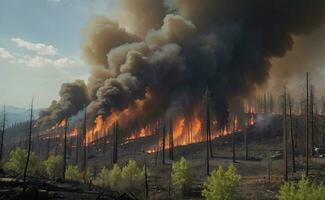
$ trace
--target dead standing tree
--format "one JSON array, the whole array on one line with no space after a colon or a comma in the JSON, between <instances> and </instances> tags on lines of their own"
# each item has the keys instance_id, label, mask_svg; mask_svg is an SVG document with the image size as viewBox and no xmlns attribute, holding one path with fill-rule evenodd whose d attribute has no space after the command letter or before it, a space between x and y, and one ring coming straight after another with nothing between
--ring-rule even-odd
<instances>
[{"instance_id":1,"label":"dead standing tree","mask_svg":"<svg viewBox=\"0 0 325 200\"><path fill-rule=\"evenodd\" d=\"M284 95L283 112L283 151L284 157L283 162L283 172L284 180L287 181L288 181L288 171L287 166L288 168L287 153L287 108L286 110L287 104L287 100L286 87L284 87Z\"/></svg>"},{"instance_id":2,"label":"dead standing tree","mask_svg":"<svg viewBox=\"0 0 325 200\"><path fill-rule=\"evenodd\" d=\"M211 154L211 150L212 152L211 145L211 138L210 123L210 119L209 102L209 92L207 88L205 96L206 104L206 173L209 177L210 173L210 170L209 157L210 159L209 150Z\"/></svg>"},{"instance_id":3,"label":"dead standing tree","mask_svg":"<svg viewBox=\"0 0 325 200\"><path fill-rule=\"evenodd\" d=\"M247 131L248 128L245 128L244 133L244 139L245 153L245 160L247 161L249 159L248 156L248 144L247 137L247 133L248 129Z\"/></svg>"},{"instance_id":4,"label":"dead standing tree","mask_svg":"<svg viewBox=\"0 0 325 200\"><path fill-rule=\"evenodd\" d=\"M113 146L112 161L113 164L117 164L118 160L118 134L119 124L117 120L114 125L113 134Z\"/></svg>"},{"instance_id":5,"label":"dead standing tree","mask_svg":"<svg viewBox=\"0 0 325 200\"><path fill-rule=\"evenodd\" d=\"M306 126L305 139L306 141L305 152L306 150L305 155L306 162L305 171L305 176L308 177L309 173L309 75L307 72L306 77Z\"/></svg>"},{"instance_id":6,"label":"dead standing tree","mask_svg":"<svg viewBox=\"0 0 325 200\"><path fill-rule=\"evenodd\" d=\"M67 154L67 136L68 124L68 120L66 117L65 121L64 134L64 144L63 159L63 169L62 174L63 172L62 177L64 181L65 179L66 166Z\"/></svg>"},{"instance_id":7,"label":"dead standing tree","mask_svg":"<svg viewBox=\"0 0 325 200\"><path fill-rule=\"evenodd\" d=\"M103 136L102 140L103 144L102 149L102 154L105 155L106 151L107 140L108 136L107 135L107 131L105 123L105 119L104 122Z\"/></svg>"},{"instance_id":8,"label":"dead standing tree","mask_svg":"<svg viewBox=\"0 0 325 200\"><path fill-rule=\"evenodd\" d=\"M27 157L23 173L23 191L25 191L27 187L26 183L26 179L28 167L30 159L31 149L32 136L33 122L33 98L32 100L30 114L29 132L28 137L28 146Z\"/></svg>"},{"instance_id":9,"label":"dead standing tree","mask_svg":"<svg viewBox=\"0 0 325 200\"><path fill-rule=\"evenodd\" d=\"M314 147L314 89L313 85L311 85L310 90L310 112L311 134L311 142L310 140L311 146L311 155L314 156L314 149L313 151Z\"/></svg>"},{"instance_id":10,"label":"dead standing tree","mask_svg":"<svg viewBox=\"0 0 325 200\"><path fill-rule=\"evenodd\" d=\"M233 124L234 123L233 125L234 129L233 127L232 140L232 160L234 164L236 161L236 156L235 153L236 155L235 148L235 141L236 143L235 139L235 135L236 129L235 131L236 126L235 123L236 123L234 118Z\"/></svg>"},{"instance_id":11,"label":"dead standing tree","mask_svg":"<svg viewBox=\"0 0 325 200\"><path fill-rule=\"evenodd\" d=\"M83 177L85 181L85 175L87 167L87 135L86 137L87 131L87 115L86 108L84 108L84 112L83 129L83 136L82 134L83 138L82 139L83 153L82 168L81 168L84 173L84 177Z\"/></svg>"},{"instance_id":12,"label":"dead standing tree","mask_svg":"<svg viewBox=\"0 0 325 200\"><path fill-rule=\"evenodd\" d=\"M76 141L75 156L75 165L79 166L78 165L79 160L79 156L80 142L80 136L79 131L78 129L76 137Z\"/></svg>"},{"instance_id":13,"label":"dead standing tree","mask_svg":"<svg viewBox=\"0 0 325 200\"><path fill-rule=\"evenodd\" d=\"M292 100L291 96L288 97L289 109L290 126L290 130L291 146L291 150L292 166L292 170L294 174L296 172L295 157L295 144L294 140L295 141L293 129L293 124L292 107Z\"/></svg>"},{"instance_id":14,"label":"dead standing tree","mask_svg":"<svg viewBox=\"0 0 325 200\"><path fill-rule=\"evenodd\" d=\"M165 121L163 122L162 137L162 163L164 166L165 162L165 144L166 132L166 128Z\"/></svg>"},{"instance_id":15,"label":"dead standing tree","mask_svg":"<svg viewBox=\"0 0 325 200\"><path fill-rule=\"evenodd\" d=\"M173 123L172 119L170 119L170 123L169 138L169 156L170 160L174 160L174 148L173 133Z\"/></svg>"},{"instance_id":16,"label":"dead standing tree","mask_svg":"<svg viewBox=\"0 0 325 200\"><path fill-rule=\"evenodd\" d=\"M3 118L2 125L1 136L0 151L0 162L2 162L3 157L3 153L4 137L6 125L6 108L4 105L3 112Z\"/></svg>"}]
</instances>

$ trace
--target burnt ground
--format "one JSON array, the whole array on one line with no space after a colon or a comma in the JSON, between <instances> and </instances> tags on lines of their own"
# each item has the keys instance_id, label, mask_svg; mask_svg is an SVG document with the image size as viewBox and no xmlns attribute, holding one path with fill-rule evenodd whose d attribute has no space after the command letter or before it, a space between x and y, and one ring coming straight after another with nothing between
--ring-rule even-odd
<instances>
[{"instance_id":1,"label":"burnt ground","mask_svg":"<svg viewBox=\"0 0 325 200\"><path fill-rule=\"evenodd\" d=\"M279 158L275 159L270 158L277 152L281 152L283 147L281 116L260 115L257 124L248 129L248 138L249 160L245 160L244 136L242 132L235 133L236 149L236 161L234 164L237 169L238 174L242 177L238 192L241 199L276 199L279 187L283 182L283 159ZM145 157L149 166L150 175L149 179L150 195L151 199L167 199L170 194L174 199L178 199L170 184L171 161L169 160L168 149L165 153L166 159L166 164L162 166L162 152L152 153ZM201 193L202 183L206 177L206 169L205 158L206 152L205 143L199 143L186 146L176 147L174 151L174 159L179 160L182 156L186 158L190 165L192 178L192 193L188 199L203 199L200 195ZM232 156L232 135L216 139L212 142L214 157L210 159L210 169L212 170L221 166L225 168L233 163ZM304 131L305 129L303 119L299 119L296 127L297 133L296 164L297 172L292 174L292 165L290 149L290 142L288 142L288 163L289 179L294 180L300 178L304 172L305 158L304 151ZM155 138L141 138L136 141L122 146L119 153L119 163L125 164L129 158L136 160L140 165L143 164L144 156L142 149L146 149L154 143ZM310 162L310 176L325 180L325 159L313 157ZM110 164L110 152L103 156L98 156L93 160L96 165Z\"/></svg>"},{"instance_id":2,"label":"burnt ground","mask_svg":"<svg viewBox=\"0 0 325 200\"><path fill-rule=\"evenodd\" d=\"M233 163L241 176L240 186L238 190L239 199L248 199L252 200L257 199L265 200L270 199L276 199L277 193L280 186L283 182L283 158L272 159L271 156L282 150L283 145L282 134L282 125L281 116L273 115L274 116L262 115L257 117L258 120L256 125L252 126L247 130L248 136L249 159L245 160L244 136L242 132L235 133L236 159L234 164L232 158L232 136L230 135L213 140L212 144L214 157L210 159L210 169L212 170L220 166L227 167ZM181 199L171 185L170 181L171 165L168 154L168 149L165 153L166 159L166 164L162 165L162 152L147 154L143 153L145 149L150 149L157 140L157 136L150 136L132 141L119 147L119 165L125 165L129 159L136 160L141 167L144 163L144 157L146 154L146 160L149 170L149 195L150 199ZM205 143L198 143L174 148L174 160L179 160L182 156L186 158L190 166L192 182L190 194L184 199L202 199L201 194L202 184L206 177L206 168L205 159L206 152ZM292 174L292 166L290 148L289 150L288 161L289 179L292 180L298 179L304 172L304 126L303 119L298 119L295 129L297 133L297 141L296 160L297 172ZM65 189L49 192L56 199L97 199L102 192L99 188L90 190L85 186L80 186L79 190L75 191L70 191L72 186L67 185ZM110 147L104 154L93 147L88 154L88 167L95 176L103 166L112 167L111 161L112 153ZM325 158L315 158L311 158L310 171L311 177L320 180L325 180ZM99 199L119 199L106 196L102 196ZM73 151L72 153L72 160L70 156L68 162L73 163ZM141 194L137 199L144 199ZM59 183L51 183L56 186ZM322 144L318 140L317 143Z\"/></svg>"}]
</instances>

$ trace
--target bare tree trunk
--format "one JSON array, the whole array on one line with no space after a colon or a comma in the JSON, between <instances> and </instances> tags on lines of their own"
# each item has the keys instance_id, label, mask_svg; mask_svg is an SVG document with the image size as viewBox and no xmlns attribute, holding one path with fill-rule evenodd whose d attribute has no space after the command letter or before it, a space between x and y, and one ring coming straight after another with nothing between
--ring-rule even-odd
<instances>
[{"instance_id":1,"label":"bare tree trunk","mask_svg":"<svg viewBox=\"0 0 325 200\"><path fill-rule=\"evenodd\" d=\"M33 99L31 104L30 119L29 133L28 138L28 144L27 159L26 161L24 170L23 175L23 184L24 182L23 187L24 185L23 191L25 191L27 187L26 183L26 179L28 167L30 159L31 149L31 141L32 143L31 139L33 126Z\"/></svg>"},{"instance_id":2,"label":"bare tree trunk","mask_svg":"<svg viewBox=\"0 0 325 200\"><path fill-rule=\"evenodd\" d=\"M210 120L210 116L209 114L209 118L207 122L208 124L208 131L207 129L209 138L209 143L210 157L213 158L214 157L213 153L212 140L211 129Z\"/></svg>"},{"instance_id":3,"label":"bare tree trunk","mask_svg":"<svg viewBox=\"0 0 325 200\"><path fill-rule=\"evenodd\" d=\"M67 157L67 136L68 124L68 120L66 117L65 121L64 136L64 145L63 160L63 169L62 174L63 172L62 177L64 181L65 179L66 163Z\"/></svg>"},{"instance_id":4,"label":"bare tree trunk","mask_svg":"<svg viewBox=\"0 0 325 200\"><path fill-rule=\"evenodd\" d=\"M311 144L311 155L314 156L314 93L313 89L314 90L312 85L311 84L310 97L310 108L311 106L310 110L311 114L310 112L311 117L310 115L311 121L311 142L310 140Z\"/></svg>"},{"instance_id":5,"label":"bare tree trunk","mask_svg":"<svg viewBox=\"0 0 325 200\"><path fill-rule=\"evenodd\" d=\"M306 98L307 98L306 101L306 134L305 138L306 142L305 152L306 151L305 155L306 159L305 174L306 177L308 177L309 173L309 76L307 72L306 77L306 93L307 91Z\"/></svg>"},{"instance_id":6,"label":"bare tree trunk","mask_svg":"<svg viewBox=\"0 0 325 200\"><path fill-rule=\"evenodd\" d=\"M107 133L106 128L104 128L103 132L104 130L103 139L103 143L102 152L104 156L106 152L107 137ZM103 126L105 127L105 125Z\"/></svg>"},{"instance_id":7,"label":"bare tree trunk","mask_svg":"<svg viewBox=\"0 0 325 200\"><path fill-rule=\"evenodd\" d=\"M156 146L155 157L155 166L159 165L158 164L158 157L160 146L159 142L160 144L160 122L159 120L156 124L155 132L157 140Z\"/></svg>"},{"instance_id":8,"label":"bare tree trunk","mask_svg":"<svg viewBox=\"0 0 325 200\"><path fill-rule=\"evenodd\" d=\"M149 192L148 181L147 164L146 163L146 152L144 152L144 167L145 183L145 200L147 200L149 196Z\"/></svg>"},{"instance_id":9,"label":"bare tree trunk","mask_svg":"<svg viewBox=\"0 0 325 200\"><path fill-rule=\"evenodd\" d=\"M4 105L3 114L3 120L2 127L1 136L0 151L0 162L2 162L3 156L3 151L4 137L6 125L6 108Z\"/></svg>"},{"instance_id":10,"label":"bare tree trunk","mask_svg":"<svg viewBox=\"0 0 325 200\"><path fill-rule=\"evenodd\" d=\"M294 138L293 125L292 108L292 100L290 95L289 97L289 109L290 125L290 130L291 144L291 148L292 164L292 170L294 174L296 172L295 161L295 147Z\"/></svg>"},{"instance_id":11,"label":"bare tree trunk","mask_svg":"<svg viewBox=\"0 0 325 200\"><path fill-rule=\"evenodd\" d=\"M163 122L164 124L163 123L162 138L162 163L164 166L165 162L165 144L166 130L165 121Z\"/></svg>"},{"instance_id":12,"label":"bare tree trunk","mask_svg":"<svg viewBox=\"0 0 325 200\"><path fill-rule=\"evenodd\" d=\"M170 119L170 123L169 138L169 156L170 160L174 160L174 148L173 133L173 121L174 120Z\"/></svg>"},{"instance_id":13,"label":"bare tree trunk","mask_svg":"<svg viewBox=\"0 0 325 200\"><path fill-rule=\"evenodd\" d=\"M266 113L267 111L267 103L266 100L267 102L266 97L266 93L264 93L263 106L263 112Z\"/></svg>"},{"instance_id":14,"label":"bare tree trunk","mask_svg":"<svg viewBox=\"0 0 325 200\"><path fill-rule=\"evenodd\" d=\"M118 145L118 121L116 121L114 127L114 134L113 132L114 136L113 149L113 156L112 160L113 164L117 164L118 160L118 147L117 149Z\"/></svg>"},{"instance_id":15,"label":"bare tree trunk","mask_svg":"<svg viewBox=\"0 0 325 200\"><path fill-rule=\"evenodd\" d=\"M322 138L323 145L325 145L325 116L323 119L323 125Z\"/></svg>"},{"instance_id":16,"label":"bare tree trunk","mask_svg":"<svg viewBox=\"0 0 325 200\"><path fill-rule=\"evenodd\" d=\"M83 137L82 142L83 150L83 154L82 167L81 168L84 173L86 172L87 168L87 143L86 139L87 129L87 119L86 108L84 108L84 112L83 129L83 135L82 135ZM85 179L85 173L84 175L84 181Z\"/></svg>"},{"instance_id":17,"label":"bare tree trunk","mask_svg":"<svg viewBox=\"0 0 325 200\"><path fill-rule=\"evenodd\" d=\"M232 135L232 160L234 164L236 162L235 149L235 132L233 132Z\"/></svg>"},{"instance_id":18,"label":"bare tree trunk","mask_svg":"<svg viewBox=\"0 0 325 200\"><path fill-rule=\"evenodd\" d=\"M194 143L193 142L193 137L192 133L193 135L192 131L193 133L192 125L192 121L190 121L190 139L191 137L190 141L191 139L190 144Z\"/></svg>"},{"instance_id":19,"label":"bare tree trunk","mask_svg":"<svg viewBox=\"0 0 325 200\"><path fill-rule=\"evenodd\" d=\"M247 133L248 129L247 127L244 131L244 139L245 153L245 160L247 161L249 159L248 152L248 148Z\"/></svg>"},{"instance_id":20,"label":"bare tree trunk","mask_svg":"<svg viewBox=\"0 0 325 200\"><path fill-rule=\"evenodd\" d=\"M286 108L287 104L285 103L287 103L286 99L287 99L286 89L284 86L284 97L283 114L283 145L284 161L283 165L284 175L284 180L287 181L288 181L288 172L287 165L288 167L287 156L287 112Z\"/></svg>"},{"instance_id":21,"label":"bare tree trunk","mask_svg":"<svg viewBox=\"0 0 325 200\"><path fill-rule=\"evenodd\" d=\"M271 93L270 93L269 106L270 104L269 108L270 106L270 112L273 113L274 109L273 97Z\"/></svg>"},{"instance_id":22,"label":"bare tree trunk","mask_svg":"<svg viewBox=\"0 0 325 200\"><path fill-rule=\"evenodd\" d=\"M210 168L209 159L210 155L209 154L209 148L210 150L211 152L211 149L209 147L210 141L210 122L209 105L209 92L207 88L206 93L206 173L208 177L210 173Z\"/></svg>"},{"instance_id":23,"label":"bare tree trunk","mask_svg":"<svg viewBox=\"0 0 325 200\"><path fill-rule=\"evenodd\" d=\"M271 162L270 155L271 157L270 153L271 154L270 150L267 155L267 163L268 161L267 165L267 169L268 179L268 183L271 183Z\"/></svg>"},{"instance_id":24,"label":"bare tree trunk","mask_svg":"<svg viewBox=\"0 0 325 200\"><path fill-rule=\"evenodd\" d=\"M76 150L75 154L76 152L75 157L76 155L75 160L75 165L79 166L78 165L79 159L79 155L80 141L80 136L79 131L77 131L76 142L76 149L74 150Z\"/></svg>"}]
</instances>

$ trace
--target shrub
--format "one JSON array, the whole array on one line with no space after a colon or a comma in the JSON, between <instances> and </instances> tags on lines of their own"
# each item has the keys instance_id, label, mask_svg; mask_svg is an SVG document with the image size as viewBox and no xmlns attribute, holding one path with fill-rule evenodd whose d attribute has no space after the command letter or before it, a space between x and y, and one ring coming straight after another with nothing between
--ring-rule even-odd
<instances>
[{"instance_id":1,"label":"shrub","mask_svg":"<svg viewBox=\"0 0 325 200\"><path fill-rule=\"evenodd\" d=\"M228 168L227 172L226 170L225 172L221 166L217 171L215 168L211 174L211 176L207 177L206 181L204 182L202 194L207 200L230 200L235 199L236 193L236 188L239 186L240 176L236 174L236 170L234 166L232 165Z\"/></svg>"},{"instance_id":2,"label":"shrub","mask_svg":"<svg viewBox=\"0 0 325 200\"><path fill-rule=\"evenodd\" d=\"M8 161L4 164L4 169L8 171L12 171L18 173L22 173L24 170L26 164L28 152L24 149L22 149L18 147L18 148L10 152L10 157ZM39 162L38 158L34 152L31 152L30 157L28 168L27 172L33 174L33 175L37 174L37 173L39 169Z\"/></svg>"},{"instance_id":3,"label":"shrub","mask_svg":"<svg viewBox=\"0 0 325 200\"><path fill-rule=\"evenodd\" d=\"M101 186L106 188L110 187L110 170L105 167L103 168L102 169L98 175L98 179Z\"/></svg>"},{"instance_id":4,"label":"shrub","mask_svg":"<svg viewBox=\"0 0 325 200\"><path fill-rule=\"evenodd\" d=\"M109 187L114 190L120 190L120 186L122 181L121 176L121 168L116 164L114 164L113 168L109 172Z\"/></svg>"},{"instance_id":5,"label":"shrub","mask_svg":"<svg viewBox=\"0 0 325 200\"><path fill-rule=\"evenodd\" d=\"M68 167L65 174L67 180L78 181L80 181L80 173L77 166L76 166L71 165L69 166Z\"/></svg>"},{"instance_id":6,"label":"shrub","mask_svg":"<svg viewBox=\"0 0 325 200\"><path fill-rule=\"evenodd\" d=\"M116 163L111 170L108 170L108 169L104 167L99 174L98 179L98 183L104 187L109 188L113 190L121 191L132 192L136 193L142 191L144 182L144 171L140 168L138 167L136 162L132 160L130 160L127 165L122 168L120 168Z\"/></svg>"},{"instance_id":7,"label":"shrub","mask_svg":"<svg viewBox=\"0 0 325 200\"><path fill-rule=\"evenodd\" d=\"M44 169L47 175L51 178L59 177L62 175L63 165L62 167L63 161L63 160L61 156L57 156L51 155L48 159L43 162Z\"/></svg>"},{"instance_id":8,"label":"shrub","mask_svg":"<svg viewBox=\"0 0 325 200\"><path fill-rule=\"evenodd\" d=\"M132 160L129 160L128 164L124 167L123 168L121 172L122 184L122 190L127 191L132 191L137 192L143 188L144 178L144 171L140 168L137 165L136 161Z\"/></svg>"},{"instance_id":9,"label":"shrub","mask_svg":"<svg viewBox=\"0 0 325 200\"><path fill-rule=\"evenodd\" d=\"M172 167L172 182L178 191L180 191L184 194L189 187L190 183L190 174L189 167L188 163L184 157L183 157L179 160L181 161L177 161L173 162Z\"/></svg>"},{"instance_id":10,"label":"shrub","mask_svg":"<svg viewBox=\"0 0 325 200\"><path fill-rule=\"evenodd\" d=\"M322 185L317 185L310 183L310 181L304 177L302 177L302 179L297 183L292 182L288 182L281 186L278 196L279 200L323 200L325 196L325 187Z\"/></svg>"}]
</instances>

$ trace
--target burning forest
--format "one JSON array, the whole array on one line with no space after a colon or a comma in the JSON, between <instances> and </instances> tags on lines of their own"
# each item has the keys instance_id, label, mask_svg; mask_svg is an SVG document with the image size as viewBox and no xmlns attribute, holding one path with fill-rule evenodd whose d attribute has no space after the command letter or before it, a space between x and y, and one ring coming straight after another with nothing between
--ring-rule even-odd
<instances>
[{"instance_id":1,"label":"burning forest","mask_svg":"<svg viewBox=\"0 0 325 200\"><path fill-rule=\"evenodd\" d=\"M15 180L7 182L0 181L0 194L6 199L28 199L34 192L41 194L40 190L34 190L47 180L45 199L56 199L55 195L62 195L64 199L186 199L236 199L276 199L285 193L288 185L281 185L280 178L298 188L305 183L322 199L324 195L321 178L313 177L318 172L320 177L325 177L324 164L325 126L323 88L316 85L321 85L323 70L315 65L319 53L308 49L309 42L320 50L324 40L322 33L325 26L325 2L321 0L270 0L266 1L252 0L245 1L205 0L108 0L102 4L96 2L90 3L101 7L101 14L92 15L83 26L80 48L82 61L90 68L87 78L63 83L59 91L59 99L53 101L35 117L32 102L28 122L6 127L6 110L4 109L0 150L1 172ZM55 47L14 39L18 46L37 52L38 58L32 63L40 63L42 56L60 56ZM298 57L295 51L297 45L304 45L306 53L299 58L312 64L305 67L294 67L291 60ZM231 175L233 188L220 188L214 182L226 180ZM14 59L18 53L12 55L0 46L0 59ZM43 58L46 64L53 60L58 70L67 59ZM16 138L4 145L6 132L13 132ZM17 183L19 188L14 195L1 187L8 188ZM19 153L25 164L20 167L13 167ZM70 187L81 187L82 194L76 194ZM26 131L26 135L16 134L18 127ZM33 171L31 166L36 166L37 160L43 162ZM293 182L299 178L299 174L305 174L297 184ZM22 174L24 178L21 183L17 177ZM63 1L48 1L62 5ZM249 189L243 189L243 185L248 185ZM36 183L34 179L43 180Z\"/></svg>"}]
</instances>

